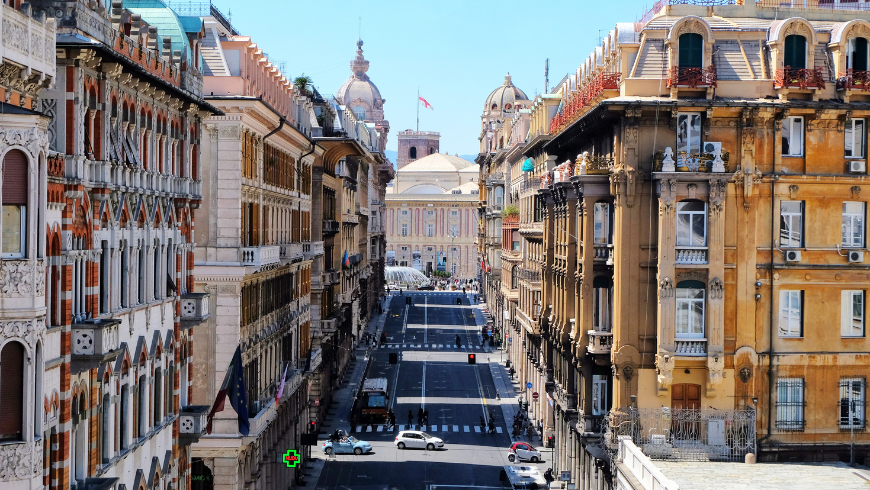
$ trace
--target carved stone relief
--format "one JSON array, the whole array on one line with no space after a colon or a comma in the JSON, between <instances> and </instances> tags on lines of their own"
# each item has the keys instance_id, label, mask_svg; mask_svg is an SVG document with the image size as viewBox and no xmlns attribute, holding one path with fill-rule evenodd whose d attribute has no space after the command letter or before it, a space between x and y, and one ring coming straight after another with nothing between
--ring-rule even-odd
<instances>
[{"instance_id":1,"label":"carved stone relief","mask_svg":"<svg viewBox=\"0 0 870 490\"><path fill-rule=\"evenodd\" d=\"M658 354L655 361L657 373L658 391L658 396L663 396L667 394L667 392L673 381L673 372L676 360L674 356L667 354Z\"/></svg>"}]
</instances>

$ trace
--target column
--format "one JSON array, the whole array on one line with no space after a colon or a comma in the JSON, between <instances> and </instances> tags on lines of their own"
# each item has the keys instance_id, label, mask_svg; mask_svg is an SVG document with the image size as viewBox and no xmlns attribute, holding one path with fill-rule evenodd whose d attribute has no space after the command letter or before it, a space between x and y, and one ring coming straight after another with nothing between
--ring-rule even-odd
<instances>
[{"instance_id":1,"label":"column","mask_svg":"<svg viewBox=\"0 0 870 490\"><path fill-rule=\"evenodd\" d=\"M675 222L676 191L677 183L676 179L662 179L659 183L659 215L658 272L657 280L658 284L657 335L659 344L656 359L656 365L659 369L658 380L658 396L666 396L672 380L672 373L675 361L674 354L675 349L674 342L675 308L674 289L676 285L675 280L675 253L676 237Z\"/></svg>"}]
</instances>

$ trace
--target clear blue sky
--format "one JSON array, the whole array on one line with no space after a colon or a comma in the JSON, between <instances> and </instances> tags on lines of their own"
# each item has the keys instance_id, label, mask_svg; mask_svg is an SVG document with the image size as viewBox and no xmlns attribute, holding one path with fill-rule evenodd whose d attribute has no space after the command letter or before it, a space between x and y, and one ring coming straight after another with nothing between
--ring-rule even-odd
<instances>
[{"instance_id":1,"label":"clear blue sky","mask_svg":"<svg viewBox=\"0 0 870 490\"><path fill-rule=\"evenodd\" d=\"M652 4L641 0L501 1L460 0L413 1L377 0L360 1L212 0L225 15L231 10L233 26L243 35L249 35L274 61L284 61L288 77L308 74L321 94L333 94L350 75L349 63L354 58L360 15L364 54L370 62L369 75L386 100L384 113L392 126L387 150L397 149L396 132L416 127L417 91L433 105L434 111L420 109L420 129L441 132L441 152L477 154L481 112L487 95L502 84L505 73L510 72L515 85L532 97L544 89L544 60L549 57L551 86L582 63L606 33L618 22L633 22Z\"/></svg>"}]
</instances>

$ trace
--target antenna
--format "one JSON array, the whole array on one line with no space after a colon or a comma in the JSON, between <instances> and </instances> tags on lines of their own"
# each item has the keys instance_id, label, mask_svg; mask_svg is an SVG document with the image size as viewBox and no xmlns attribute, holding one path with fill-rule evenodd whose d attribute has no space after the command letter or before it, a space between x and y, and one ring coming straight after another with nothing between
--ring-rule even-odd
<instances>
[{"instance_id":1,"label":"antenna","mask_svg":"<svg viewBox=\"0 0 870 490\"><path fill-rule=\"evenodd\" d=\"M547 94L549 91L549 77L548 79L549 71L549 59L548 57L545 61L545 85L544 94Z\"/></svg>"}]
</instances>

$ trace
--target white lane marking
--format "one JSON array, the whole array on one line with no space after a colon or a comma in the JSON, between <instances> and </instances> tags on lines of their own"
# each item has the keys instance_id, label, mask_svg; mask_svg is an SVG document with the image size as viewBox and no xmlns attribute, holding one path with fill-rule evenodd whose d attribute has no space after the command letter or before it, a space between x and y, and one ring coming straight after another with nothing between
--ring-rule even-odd
<instances>
[{"instance_id":1,"label":"white lane marking","mask_svg":"<svg viewBox=\"0 0 870 490\"><path fill-rule=\"evenodd\" d=\"M428 344L428 296L424 296L424 343Z\"/></svg>"},{"instance_id":2,"label":"white lane marking","mask_svg":"<svg viewBox=\"0 0 870 490\"><path fill-rule=\"evenodd\" d=\"M430 346L428 344L424 344L424 347L427 348Z\"/></svg>"},{"instance_id":3,"label":"white lane marking","mask_svg":"<svg viewBox=\"0 0 870 490\"><path fill-rule=\"evenodd\" d=\"M425 411L425 400L426 368L426 362L424 359L422 369L422 377L421 400L421 406Z\"/></svg>"},{"instance_id":4,"label":"white lane marking","mask_svg":"<svg viewBox=\"0 0 870 490\"><path fill-rule=\"evenodd\" d=\"M377 428L377 432L381 432L383 431L383 427L382 425L378 425Z\"/></svg>"},{"instance_id":5,"label":"white lane marking","mask_svg":"<svg viewBox=\"0 0 870 490\"><path fill-rule=\"evenodd\" d=\"M502 433L502 428L499 426L496 427L496 432L500 434Z\"/></svg>"},{"instance_id":6,"label":"white lane marking","mask_svg":"<svg viewBox=\"0 0 870 490\"><path fill-rule=\"evenodd\" d=\"M366 432L372 432L372 425L371 427L370 425L366 427Z\"/></svg>"},{"instance_id":7,"label":"white lane marking","mask_svg":"<svg viewBox=\"0 0 870 490\"><path fill-rule=\"evenodd\" d=\"M404 431L406 427L405 425L399 425L398 428L399 431Z\"/></svg>"},{"instance_id":8,"label":"white lane marking","mask_svg":"<svg viewBox=\"0 0 870 490\"><path fill-rule=\"evenodd\" d=\"M464 428L464 432L470 432L470 427L468 426L463 426Z\"/></svg>"},{"instance_id":9,"label":"white lane marking","mask_svg":"<svg viewBox=\"0 0 870 490\"><path fill-rule=\"evenodd\" d=\"M475 425L474 430L476 433L480 433L480 427Z\"/></svg>"},{"instance_id":10,"label":"white lane marking","mask_svg":"<svg viewBox=\"0 0 870 490\"><path fill-rule=\"evenodd\" d=\"M357 426L356 428L356 432L362 432L362 426Z\"/></svg>"},{"instance_id":11,"label":"white lane marking","mask_svg":"<svg viewBox=\"0 0 870 490\"><path fill-rule=\"evenodd\" d=\"M403 343L402 348L406 348L408 346L404 344Z\"/></svg>"},{"instance_id":12,"label":"white lane marking","mask_svg":"<svg viewBox=\"0 0 870 490\"><path fill-rule=\"evenodd\" d=\"M442 425L442 431L446 432L449 431L448 426L446 425Z\"/></svg>"},{"instance_id":13,"label":"white lane marking","mask_svg":"<svg viewBox=\"0 0 870 490\"><path fill-rule=\"evenodd\" d=\"M453 431L455 432L459 432L459 426L457 425L453 425Z\"/></svg>"}]
</instances>

